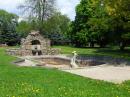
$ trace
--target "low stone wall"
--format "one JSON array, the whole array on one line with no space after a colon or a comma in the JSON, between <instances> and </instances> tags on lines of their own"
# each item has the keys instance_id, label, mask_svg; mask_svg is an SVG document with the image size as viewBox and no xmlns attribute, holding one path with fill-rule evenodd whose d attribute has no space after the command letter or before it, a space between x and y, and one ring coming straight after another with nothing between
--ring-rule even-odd
<instances>
[{"instance_id":1,"label":"low stone wall","mask_svg":"<svg viewBox=\"0 0 130 97\"><path fill-rule=\"evenodd\" d=\"M8 47L8 45L6 44L0 44L0 47Z\"/></svg>"},{"instance_id":2,"label":"low stone wall","mask_svg":"<svg viewBox=\"0 0 130 97\"><path fill-rule=\"evenodd\" d=\"M14 49L7 49L6 52L9 56L10 55L17 56L20 49L12 48Z\"/></svg>"},{"instance_id":3,"label":"low stone wall","mask_svg":"<svg viewBox=\"0 0 130 97\"><path fill-rule=\"evenodd\" d=\"M18 48L14 48L12 49L8 49L6 50L7 54L15 56L33 56L32 51L30 50L25 50ZM42 50L42 55L56 55L60 54L60 49L52 48L48 49Z\"/></svg>"},{"instance_id":4,"label":"low stone wall","mask_svg":"<svg viewBox=\"0 0 130 97\"><path fill-rule=\"evenodd\" d=\"M53 48L52 48L48 50L48 54L46 55L56 55L60 54L61 49Z\"/></svg>"}]
</instances>

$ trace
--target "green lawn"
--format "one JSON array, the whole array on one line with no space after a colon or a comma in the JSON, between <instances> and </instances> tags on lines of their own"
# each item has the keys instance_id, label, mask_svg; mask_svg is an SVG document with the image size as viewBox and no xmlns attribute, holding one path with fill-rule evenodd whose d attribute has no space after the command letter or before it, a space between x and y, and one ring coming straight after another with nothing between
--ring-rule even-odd
<instances>
[{"instance_id":1,"label":"green lawn","mask_svg":"<svg viewBox=\"0 0 130 97\"><path fill-rule=\"evenodd\" d=\"M16 58L9 56L5 54L5 50L4 48L0 48L0 97L130 97L130 81L128 81L119 85L118 84L114 84L102 81L94 80L91 79L78 76L63 72L53 69L48 69L32 67L18 67L12 64L11 62L15 60ZM67 54L67 47L64 52L66 51ZM68 53L71 52L70 50Z\"/></svg>"},{"instance_id":2,"label":"green lawn","mask_svg":"<svg viewBox=\"0 0 130 97\"><path fill-rule=\"evenodd\" d=\"M66 54L70 54L74 51L78 51L76 52L80 55L91 56L89 55L94 56L110 56L114 57L125 58L130 60L130 48L127 48L127 50L121 51L116 47L110 48L78 48L67 46L53 46L56 48L60 48L61 49L61 53Z\"/></svg>"}]
</instances>

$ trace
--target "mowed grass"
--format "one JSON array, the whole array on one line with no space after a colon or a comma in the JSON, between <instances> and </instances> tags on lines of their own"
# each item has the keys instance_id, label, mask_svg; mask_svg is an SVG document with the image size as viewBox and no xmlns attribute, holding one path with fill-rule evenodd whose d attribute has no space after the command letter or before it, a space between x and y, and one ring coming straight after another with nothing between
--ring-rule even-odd
<instances>
[{"instance_id":1,"label":"mowed grass","mask_svg":"<svg viewBox=\"0 0 130 97\"><path fill-rule=\"evenodd\" d=\"M18 67L10 62L12 62L13 61L17 59L13 57L5 54L5 48L0 48L0 97L130 97L130 81L125 82L119 85L120 84L114 84L102 81L94 80L91 79L78 76L67 73L57 70L53 69L49 69L34 67Z\"/></svg>"},{"instance_id":2,"label":"mowed grass","mask_svg":"<svg viewBox=\"0 0 130 97\"><path fill-rule=\"evenodd\" d=\"M118 50L120 49L116 47L106 48L77 48L69 46L54 46L54 48L58 48L61 49L61 53L64 54L72 54L73 51L78 51L76 52L80 55L89 56L110 56L114 57L121 58L129 59L130 61L130 48L125 49L127 50L122 51Z\"/></svg>"}]
</instances>

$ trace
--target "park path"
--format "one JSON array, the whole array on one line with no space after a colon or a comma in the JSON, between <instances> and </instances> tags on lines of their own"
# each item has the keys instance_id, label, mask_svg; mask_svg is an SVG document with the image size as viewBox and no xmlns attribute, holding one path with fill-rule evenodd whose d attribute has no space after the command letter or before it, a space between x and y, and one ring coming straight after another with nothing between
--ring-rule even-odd
<instances>
[{"instance_id":1,"label":"park path","mask_svg":"<svg viewBox=\"0 0 130 97\"><path fill-rule=\"evenodd\" d=\"M82 69L65 70L63 70L63 71L78 75L94 79L102 80L110 82L118 83L122 83L123 81L130 80L130 66L124 66L122 67L118 66L120 67L108 66L98 66L94 67L90 67Z\"/></svg>"}]
</instances>

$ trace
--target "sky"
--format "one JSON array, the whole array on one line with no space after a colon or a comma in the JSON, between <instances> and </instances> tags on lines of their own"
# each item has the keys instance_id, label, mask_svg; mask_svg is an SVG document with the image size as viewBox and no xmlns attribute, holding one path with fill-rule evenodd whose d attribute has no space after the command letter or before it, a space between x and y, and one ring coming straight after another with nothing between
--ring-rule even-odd
<instances>
[{"instance_id":1,"label":"sky","mask_svg":"<svg viewBox=\"0 0 130 97\"><path fill-rule=\"evenodd\" d=\"M57 8L62 12L60 13L65 14L72 20L74 20L75 16L75 7L79 2L81 0L57 0L57 5L58 7ZM9 12L16 13L14 14L20 15L20 10L17 9L17 6L25 1L23 0L0 0L0 9L3 9Z\"/></svg>"}]
</instances>

